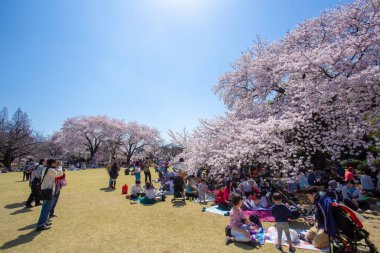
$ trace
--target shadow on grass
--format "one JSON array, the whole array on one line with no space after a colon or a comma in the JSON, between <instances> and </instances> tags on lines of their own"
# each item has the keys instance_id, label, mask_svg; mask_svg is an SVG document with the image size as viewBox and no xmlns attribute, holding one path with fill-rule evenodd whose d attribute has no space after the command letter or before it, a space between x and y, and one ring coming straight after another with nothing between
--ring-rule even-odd
<instances>
[{"instance_id":1,"label":"shadow on grass","mask_svg":"<svg viewBox=\"0 0 380 253\"><path fill-rule=\"evenodd\" d=\"M17 210L9 214L11 215L15 215L25 213L31 212L34 211L30 208L24 208Z\"/></svg>"},{"instance_id":2,"label":"shadow on grass","mask_svg":"<svg viewBox=\"0 0 380 253\"><path fill-rule=\"evenodd\" d=\"M9 249L24 244L31 242L39 233L33 230L26 234L18 236L19 237L3 244L0 248L2 250Z\"/></svg>"},{"instance_id":3,"label":"shadow on grass","mask_svg":"<svg viewBox=\"0 0 380 253\"><path fill-rule=\"evenodd\" d=\"M182 207L186 206L186 202L180 201L173 201L173 207Z\"/></svg>"},{"instance_id":4,"label":"shadow on grass","mask_svg":"<svg viewBox=\"0 0 380 253\"><path fill-rule=\"evenodd\" d=\"M111 188L106 187L104 188L100 188L99 190L106 192L111 192L115 191L115 190Z\"/></svg>"},{"instance_id":5,"label":"shadow on grass","mask_svg":"<svg viewBox=\"0 0 380 253\"><path fill-rule=\"evenodd\" d=\"M239 248L246 250L248 250L259 249L261 247L259 246L254 246L247 243L239 242L235 242L234 245Z\"/></svg>"},{"instance_id":6,"label":"shadow on grass","mask_svg":"<svg viewBox=\"0 0 380 253\"><path fill-rule=\"evenodd\" d=\"M4 207L4 208L9 209L11 209L23 207L25 206L25 202L19 202L21 203L17 203L9 204L5 206Z\"/></svg>"},{"instance_id":7,"label":"shadow on grass","mask_svg":"<svg viewBox=\"0 0 380 253\"><path fill-rule=\"evenodd\" d=\"M18 229L18 231L24 231L32 229L35 229L36 228L36 224L32 224L28 225L24 227Z\"/></svg>"}]
</instances>

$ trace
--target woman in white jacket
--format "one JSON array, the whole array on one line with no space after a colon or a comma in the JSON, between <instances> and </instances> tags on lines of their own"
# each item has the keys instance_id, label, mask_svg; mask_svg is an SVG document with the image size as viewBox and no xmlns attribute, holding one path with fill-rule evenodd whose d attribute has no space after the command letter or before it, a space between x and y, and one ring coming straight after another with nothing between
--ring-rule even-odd
<instances>
[{"instance_id":1,"label":"woman in white jacket","mask_svg":"<svg viewBox=\"0 0 380 253\"><path fill-rule=\"evenodd\" d=\"M47 162L47 167L42 170L41 179L41 191L44 190L51 190L53 193L55 190L55 178L63 175L63 171L61 167L57 168L59 166L59 162L53 159L48 159ZM47 200L43 200L43 203L41 211L38 222L37 223L37 231L39 231L46 230L50 228L51 223L48 219L49 214L52 207L53 201L53 199L49 199Z\"/></svg>"}]
</instances>

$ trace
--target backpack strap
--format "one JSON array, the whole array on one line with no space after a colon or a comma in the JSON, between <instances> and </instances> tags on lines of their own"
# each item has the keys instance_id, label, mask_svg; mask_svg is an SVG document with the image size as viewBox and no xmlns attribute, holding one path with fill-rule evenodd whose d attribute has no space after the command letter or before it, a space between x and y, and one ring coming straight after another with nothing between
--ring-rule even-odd
<instances>
[{"instance_id":1,"label":"backpack strap","mask_svg":"<svg viewBox=\"0 0 380 253\"><path fill-rule=\"evenodd\" d=\"M41 180L41 184L42 184L45 177L50 167L46 167L44 174Z\"/></svg>"}]
</instances>

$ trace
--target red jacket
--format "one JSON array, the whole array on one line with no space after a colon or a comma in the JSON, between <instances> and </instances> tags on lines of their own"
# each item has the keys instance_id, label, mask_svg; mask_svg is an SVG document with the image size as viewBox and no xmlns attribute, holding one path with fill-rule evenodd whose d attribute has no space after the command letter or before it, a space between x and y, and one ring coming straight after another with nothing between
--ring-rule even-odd
<instances>
[{"instance_id":1,"label":"red jacket","mask_svg":"<svg viewBox=\"0 0 380 253\"><path fill-rule=\"evenodd\" d=\"M224 192L222 191L217 191L215 201L217 202L215 203L222 204L227 204L224 196Z\"/></svg>"}]
</instances>

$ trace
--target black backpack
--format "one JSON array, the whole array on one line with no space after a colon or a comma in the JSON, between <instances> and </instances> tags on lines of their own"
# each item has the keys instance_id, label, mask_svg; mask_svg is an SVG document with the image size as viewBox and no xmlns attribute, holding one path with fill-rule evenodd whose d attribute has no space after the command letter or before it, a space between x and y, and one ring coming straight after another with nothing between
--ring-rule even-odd
<instances>
[{"instance_id":1,"label":"black backpack","mask_svg":"<svg viewBox=\"0 0 380 253\"><path fill-rule=\"evenodd\" d=\"M36 175L31 182L31 187L33 190L40 191L41 189L41 179L36 177ZM39 165L38 165L35 167L35 171L37 171L38 166L41 166Z\"/></svg>"}]
</instances>

